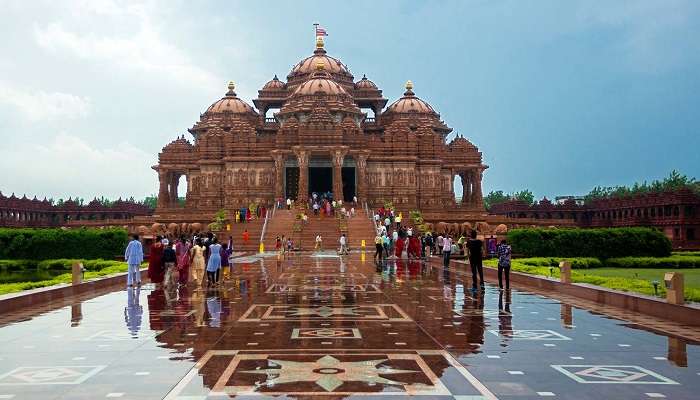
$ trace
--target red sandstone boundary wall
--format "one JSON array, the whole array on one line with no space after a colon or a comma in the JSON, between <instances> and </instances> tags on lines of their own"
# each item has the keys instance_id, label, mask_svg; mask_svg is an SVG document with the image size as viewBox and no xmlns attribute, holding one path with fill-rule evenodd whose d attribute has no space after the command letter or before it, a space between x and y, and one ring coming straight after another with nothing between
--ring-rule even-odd
<instances>
[{"instance_id":1,"label":"red sandstone boundary wall","mask_svg":"<svg viewBox=\"0 0 700 400\"><path fill-rule=\"evenodd\" d=\"M700 308L694 305L674 305L653 297L617 291L597 286L578 283L564 284L557 280L515 272L511 272L510 282L538 288L544 291L555 292L580 298L600 304L636 312L686 325L700 326ZM497 269L484 267L484 276L491 281L498 281Z\"/></svg>"}]
</instances>

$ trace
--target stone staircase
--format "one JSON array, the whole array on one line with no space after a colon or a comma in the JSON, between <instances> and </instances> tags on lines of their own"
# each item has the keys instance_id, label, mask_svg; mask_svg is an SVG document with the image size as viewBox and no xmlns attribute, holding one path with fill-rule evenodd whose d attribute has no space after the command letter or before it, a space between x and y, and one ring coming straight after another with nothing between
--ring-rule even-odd
<instances>
[{"instance_id":1,"label":"stone staircase","mask_svg":"<svg viewBox=\"0 0 700 400\"><path fill-rule=\"evenodd\" d=\"M272 217L268 222L265 234L264 241L266 251L274 251L276 238L283 235L287 237L291 235L294 242L296 243L298 239L299 233L293 231L294 229L296 210L277 209Z\"/></svg>"},{"instance_id":2,"label":"stone staircase","mask_svg":"<svg viewBox=\"0 0 700 400\"><path fill-rule=\"evenodd\" d=\"M360 249L362 240L365 240L367 250L374 250L374 240L376 233L372 222L366 212L361 207L357 209L354 217L345 220L347 228L347 234L349 241L349 245L351 249Z\"/></svg>"},{"instance_id":3,"label":"stone staircase","mask_svg":"<svg viewBox=\"0 0 700 400\"><path fill-rule=\"evenodd\" d=\"M264 219L256 219L248 223L237 223L230 224L231 231L226 230L214 232L221 243L227 243L229 236L233 237L234 247L234 251L256 252L258 251L260 238L264 221ZM246 243L243 241L243 231L248 230L250 240Z\"/></svg>"},{"instance_id":4,"label":"stone staircase","mask_svg":"<svg viewBox=\"0 0 700 400\"><path fill-rule=\"evenodd\" d=\"M324 250L339 249L339 238L341 233L339 227L339 221L336 217L316 216L310 213L308 223L302 226L301 234L299 238L300 242L295 243L295 246L301 245L302 250L313 250L315 245L315 239L318 234L321 234L323 241L323 246Z\"/></svg>"}]
</instances>

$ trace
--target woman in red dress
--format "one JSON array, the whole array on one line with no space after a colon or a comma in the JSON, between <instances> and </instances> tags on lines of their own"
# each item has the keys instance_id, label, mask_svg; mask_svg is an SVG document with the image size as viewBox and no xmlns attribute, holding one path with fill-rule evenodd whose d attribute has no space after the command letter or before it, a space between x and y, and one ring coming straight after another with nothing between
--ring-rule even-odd
<instances>
[{"instance_id":1,"label":"woman in red dress","mask_svg":"<svg viewBox=\"0 0 700 400\"><path fill-rule=\"evenodd\" d=\"M158 284L162 283L164 278L164 271L162 258L164 249L161 236L157 236L155 242L150 246L149 261L148 272L148 276L151 282Z\"/></svg>"}]
</instances>

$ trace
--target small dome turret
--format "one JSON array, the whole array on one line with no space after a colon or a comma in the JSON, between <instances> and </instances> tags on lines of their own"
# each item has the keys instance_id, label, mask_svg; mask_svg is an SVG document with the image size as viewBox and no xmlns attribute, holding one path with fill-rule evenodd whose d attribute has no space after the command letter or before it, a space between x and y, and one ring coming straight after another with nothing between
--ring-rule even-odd
<instances>
[{"instance_id":1,"label":"small dome turret","mask_svg":"<svg viewBox=\"0 0 700 400\"><path fill-rule=\"evenodd\" d=\"M230 112L234 114L258 114L252 107L242 100L238 98L234 90L235 89L235 85L233 81L229 81L228 86L228 91L224 97L211 105L205 112L206 114Z\"/></svg>"}]
</instances>

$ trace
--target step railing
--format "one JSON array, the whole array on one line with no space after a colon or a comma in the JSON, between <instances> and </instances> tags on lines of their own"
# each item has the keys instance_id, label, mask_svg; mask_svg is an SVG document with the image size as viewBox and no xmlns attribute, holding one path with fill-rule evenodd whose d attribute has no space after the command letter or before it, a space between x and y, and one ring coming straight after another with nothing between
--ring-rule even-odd
<instances>
[{"instance_id":1,"label":"step railing","mask_svg":"<svg viewBox=\"0 0 700 400\"><path fill-rule=\"evenodd\" d=\"M264 222L261 230L260 243L264 243L264 239L267 227L269 220L273 218L275 213L276 207L273 207L272 212L268 210L266 213Z\"/></svg>"}]
</instances>

